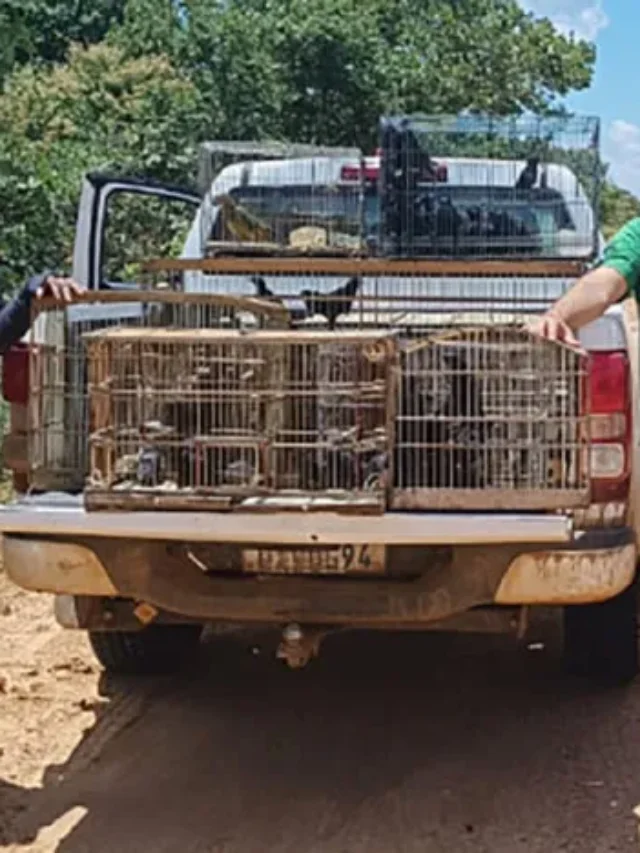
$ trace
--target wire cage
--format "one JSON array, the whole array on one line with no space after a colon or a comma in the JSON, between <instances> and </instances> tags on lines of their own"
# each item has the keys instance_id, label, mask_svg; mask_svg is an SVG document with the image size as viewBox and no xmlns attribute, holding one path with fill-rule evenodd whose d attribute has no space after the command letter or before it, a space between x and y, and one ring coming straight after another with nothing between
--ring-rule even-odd
<instances>
[{"instance_id":1,"label":"wire cage","mask_svg":"<svg viewBox=\"0 0 640 853\"><path fill-rule=\"evenodd\" d=\"M437 315L406 312L406 325L389 323L293 328L291 314L268 302L242 297L150 292L91 296L92 303L45 308L33 328L28 445L32 488L84 489L89 509L126 508L204 509L265 511L315 509L364 513L395 509L569 509L589 504L589 427L585 355L534 337L511 322L472 325L437 323Z\"/></svg>"},{"instance_id":2,"label":"wire cage","mask_svg":"<svg viewBox=\"0 0 640 853\"><path fill-rule=\"evenodd\" d=\"M102 292L86 294L82 300L72 305L61 305L49 300L35 302L29 336L29 386L27 444L30 488L37 491L49 490L83 491L88 474L88 441L90 432L85 334L101 329L196 328L283 328L286 324L286 310L266 301L229 295L185 294L168 291L148 292Z\"/></svg>"},{"instance_id":3,"label":"wire cage","mask_svg":"<svg viewBox=\"0 0 640 853\"><path fill-rule=\"evenodd\" d=\"M598 201L604 169L599 153L599 120L589 117L534 117L497 118L470 115L454 116L418 116L382 118L380 130L380 198L379 253L388 257L591 258L598 252Z\"/></svg>"},{"instance_id":4,"label":"wire cage","mask_svg":"<svg viewBox=\"0 0 640 853\"><path fill-rule=\"evenodd\" d=\"M586 393L586 359L569 348L536 338L510 325L435 333L404 345L399 370L394 476L392 507L406 509L548 509L585 505L589 499L588 437L589 433Z\"/></svg>"},{"instance_id":5,"label":"wire cage","mask_svg":"<svg viewBox=\"0 0 640 853\"><path fill-rule=\"evenodd\" d=\"M213 329L118 329L96 331L87 335L88 383L90 407L90 478L86 495L93 507L127 505L133 496L139 506L153 495L153 505L204 505L212 496L217 506L239 503L252 509L261 508L260 498L273 498L265 506L321 508L381 506L384 494L384 482L374 460L388 454L392 439L392 385L393 341L370 333L354 333L337 338L325 332L242 331Z\"/></svg>"},{"instance_id":6,"label":"wire cage","mask_svg":"<svg viewBox=\"0 0 640 853\"><path fill-rule=\"evenodd\" d=\"M200 180L205 200L202 219L201 245L209 256L224 254L330 254L335 253L352 254L362 251L363 202L361 181L342 181L344 169L362 162L360 149L280 143L217 142L202 145L200 159Z\"/></svg>"}]
</instances>

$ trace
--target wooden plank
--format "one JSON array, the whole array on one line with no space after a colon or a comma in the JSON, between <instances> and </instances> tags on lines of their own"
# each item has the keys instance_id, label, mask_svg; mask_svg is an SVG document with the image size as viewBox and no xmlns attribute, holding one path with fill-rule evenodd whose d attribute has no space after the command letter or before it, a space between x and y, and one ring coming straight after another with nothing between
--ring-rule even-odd
<instances>
[{"instance_id":1,"label":"wooden plank","mask_svg":"<svg viewBox=\"0 0 640 853\"><path fill-rule=\"evenodd\" d=\"M570 260L464 260L435 259L405 260L380 258L268 257L262 258L219 257L211 258L152 259L143 264L143 269L150 273L196 271L209 274L232 275L278 274L283 275L389 276L488 277L579 277L587 268L586 262Z\"/></svg>"},{"instance_id":2,"label":"wooden plank","mask_svg":"<svg viewBox=\"0 0 640 853\"><path fill-rule=\"evenodd\" d=\"M232 257L249 258L274 257L315 258L333 258L337 257L352 258L362 258L366 256L363 249L346 246L329 245L323 246L317 245L305 247L303 246L283 245L279 243L230 242L226 241L210 241L207 245L208 254L210 258Z\"/></svg>"},{"instance_id":3,"label":"wooden plank","mask_svg":"<svg viewBox=\"0 0 640 853\"><path fill-rule=\"evenodd\" d=\"M255 297L224 294L184 293L180 291L143 289L134 291L86 291L73 298L72 302L46 297L33 304L37 311L56 309L74 304L127 304L131 303L150 304L171 304L228 307L284 319L288 319L289 313L281 303Z\"/></svg>"},{"instance_id":4,"label":"wooden plank","mask_svg":"<svg viewBox=\"0 0 640 853\"><path fill-rule=\"evenodd\" d=\"M223 512L231 510L231 498L225 496L145 493L108 491L87 489L84 494L85 507L89 511L120 511L124 512L145 510L150 511L208 511Z\"/></svg>"},{"instance_id":5,"label":"wooden plank","mask_svg":"<svg viewBox=\"0 0 640 853\"><path fill-rule=\"evenodd\" d=\"M120 343L128 343L141 341L155 343L212 343L217 344L230 343L243 345L250 344L269 344L288 345L336 343L342 345L350 344L361 345L369 343L391 343L394 337L379 330L336 331L322 330L293 330L289 331L269 330L242 331L229 329L203 328L195 329L118 327L97 330L85 333L82 338L89 340L114 341Z\"/></svg>"},{"instance_id":6,"label":"wooden plank","mask_svg":"<svg viewBox=\"0 0 640 853\"><path fill-rule=\"evenodd\" d=\"M396 488L392 490L390 508L394 510L417 511L461 511L465 512L506 511L545 511L558 510L565 511L571 508L588 506L590 501L589 489L501 489L497 488L459 489L419 488Z\"/></svg>"}]
</instances>

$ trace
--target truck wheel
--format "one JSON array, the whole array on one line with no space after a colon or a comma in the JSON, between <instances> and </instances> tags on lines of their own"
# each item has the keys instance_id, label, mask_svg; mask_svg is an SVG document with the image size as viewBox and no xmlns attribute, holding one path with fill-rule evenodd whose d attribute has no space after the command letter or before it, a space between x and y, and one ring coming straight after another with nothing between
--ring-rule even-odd
<instances>
[{"instance_id":1,"label":"truck wheel","mask_svg":"<svg viewBox=\"0 0 640 853\"><path fill-rule=\"evenodd\" d=\"M598 604L564 607L564 655L566 669L573 675L589 677L612 684L626 684L634 678L638 670L638 577L630 586L614 598Z\"/></svg>"},{"instance_id":2,"label":"truck wheel","mask_svg":"<svg viewBox=\"0 0 640 853\"><path fill-rule=\"evenodd\" d=\"M176 671L196 651L203 628L199 625L153 625L138 631L110 631L104 632L92 631L88 632L91 645L96 656L107 671L118 674L135 675L158 674Z\"/></svg>"}]
</instances>

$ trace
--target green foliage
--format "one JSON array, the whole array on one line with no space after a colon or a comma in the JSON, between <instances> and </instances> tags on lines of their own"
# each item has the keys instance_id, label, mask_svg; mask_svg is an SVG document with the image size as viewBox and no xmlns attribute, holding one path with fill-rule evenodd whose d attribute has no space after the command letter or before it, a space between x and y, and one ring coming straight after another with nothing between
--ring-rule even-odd
<instances>
[{"instance_id":1,"label":"green foliage","mask_svg":"<svg viewBox=\"0 0 640 853\"><path fill-rule=\"evenodd\" d=\"M167 54L196 83L220 132L227 138L268 137L331 144L359 144L368 149L375 141L378 116L387 111L457 112L463 108L505 114L527 110L544 111L556 105L558 97L589 85L595 55L592 46L563 37L548 23L526 14L515 0L363 0L229 0L224 3L196 0L185 3L186 14L176 13L176 4L162 5L157 28L150 0L130 0L124 25L111 34L132 56L146 51L149 44Z\"/></svg>"},{"instance_id":2,"label":"green foliage","mask_svg":"<svg viewBox=\"0 0 640 853\"><path fill-rule=\"evenodd\" d=\"M566 93L589 86L595 57L592 45L563 36L549 23L524 12L515 0L180 0L0 0L0 81L5 78L0 113L0 289L18 285L29 271L47 266L69 267L81 175L88 169L106 169L185 184L195 178L197 144L205 138L273 139L355 145L371 150L376 144L379 115L390 112L429 112L488 111L499 116L527 111L542 113L558 110ZM621 217L630 206L611 191L602 202L610 221ZM133 208L118 215L134 220ZM142 239L142 219L135 220ZM580 164L585 174L593 163Z\"/></svg>"},{"instance_id":3,"label":"green foliage","mask_svg":"<svg viewBox=\"0 0 640 853\"><path fill-rule=\"evenodd\" d=\"M28 67L13 74L0 101L0 165L0 284L5 288L19 284L28 272L46 267L70 267L78 192L84 172L100 168L118 174L142 175L176 183L194 176L201 101L193 84L160 55L127 60L119 48L100 44L86 49L72 47L68 64L50 69Z\"/></svg>"},{"instance_id":4,"label":"green foliage","mask_svg":"<svg viewBox=\"0 0 640 853\"><path fill-rule=\"evenodd\" d=\"M127 0L0 0L0 82L13 66L33 62L60 62L65 59L68 47L73 42L88 45L102 40L111 26L122 19Z\"/></svg>"},{"instance_id":5,"label":"green foliage","mask_svg":"<svg viewBox=\"0 0 640 853\"><path fill-rule=\"evenodd\" d=\"M611 183L607 183L603 189L601 197L601 213L605 238L609 239L627 222L632 218L640 216L640 200L629 192L622 189Z\"/></svg>"}]
</instances>

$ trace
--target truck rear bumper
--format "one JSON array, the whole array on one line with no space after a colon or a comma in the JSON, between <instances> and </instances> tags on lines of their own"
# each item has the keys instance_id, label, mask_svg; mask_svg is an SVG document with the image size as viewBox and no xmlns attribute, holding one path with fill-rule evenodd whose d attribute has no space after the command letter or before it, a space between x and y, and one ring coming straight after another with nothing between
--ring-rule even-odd
<instances>
[{"instance_id":1,"label":"truck rear bumper","mask_svg":"<svg viewBox=\"0 0 640 853\"><path fill-rule=\"evenodd\" d=\"M49 509L5 510L0 516L0 526L4 533L4 560L7 573L22 588L68 595L114 597L148 602L163 611L195 619L237 622L298 622L386 627L417 626L439 621L481 605L562 605L605 601L623 591L634 579L637 557L632 531L624 529L572 534L569 519L561 517L398 515L368 518L329 516L276 516L133 514L85 514L79 508ZM268 548L274 544L317 546L343 542L385 543L389 556L387 573L376 577L248 576L237 570L240 554L248 544ZM199 545L210 549L209 571L189 550ZM410 565L414 576L401 574Z\"/></svg>"},{"instance_id":2,"label":"truck rear bumper","mask_svg":"<svg viewBox=\"0 0 640 853\"><path fill-rule=\"evenodd\" d=\"M0 532L5 534L67 536L167 541L255 543L301 546L380 543L390 545L464 545L529 543L536 544L566 544L572 540L572 520L563 515L487 513L387 513L381 516L359 516L320 512L308 513L257 513L107 512L86 512L79 499L62 498L56 503L30 498L0 509Z\"/></svg>"}]
</instances>

